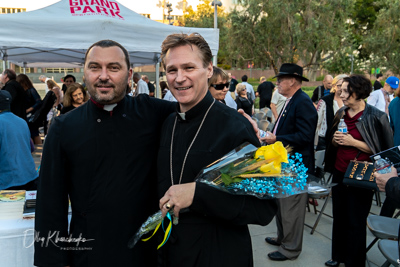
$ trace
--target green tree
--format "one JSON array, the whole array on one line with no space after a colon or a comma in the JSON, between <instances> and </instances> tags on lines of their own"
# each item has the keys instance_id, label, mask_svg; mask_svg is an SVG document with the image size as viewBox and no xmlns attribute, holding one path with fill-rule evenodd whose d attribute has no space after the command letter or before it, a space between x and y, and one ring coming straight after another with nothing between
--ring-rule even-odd
<instances>
[{"instance_id":1,"label":"green tree","mask_svg":"<svg viewBox=\"0 0 400 267\"><path fill-rule=\"evenodd\" d=\"M297 63L300 59L303 66L310 71L320 69L323 60L339 48L341 42L343 26L350 15L354 0L338 0L334 1L326 0L302 0L292 1L270 0L239 0L240 6L231 13L229 17L231 22L230 41L230 49L232 57L238 60L253 60L260 63L265 62L276 71L283 62Z\"/></svg>"},{"instance_id":2,"label":"green tree","mask_svg":"<svg viewBox=\"0 0 400 267\"><path fill-rule=\"evenodd\" d=\"M185 27L210 28L214 28L214 8L209 0L203 0L197 7L197 11L194 11L192 7L190 6L187 8L183 23ZM218 65L225 64L229 63L227 59L228 53L226 44L227 40L228 27L227 22L227 14L222 7L217 7L217 19L219 31L219 42L218 61Z\"/></svg>"},{"instance_id":3,"label":"green tree","mask_svg":"<svg viewBox=\"0 0 400 267\"><path fill-rule=\"evenodd\" d=\"M372 66L384 66L390 69L394 74L400 74L400 20L399 16L400 8L400 0L381 0L383 6L379 11L373 27L365 37L365 47L370 55L370 59L374 65Z\"/></svg>"}]
</instances>

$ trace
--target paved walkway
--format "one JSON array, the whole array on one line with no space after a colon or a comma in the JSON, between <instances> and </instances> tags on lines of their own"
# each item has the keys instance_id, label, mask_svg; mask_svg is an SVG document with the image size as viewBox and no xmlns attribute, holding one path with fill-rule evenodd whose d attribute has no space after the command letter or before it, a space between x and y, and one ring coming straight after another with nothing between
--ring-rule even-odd
<instances>
[{"instance_id":1,"label":"paved walkway","mask_svg":"<svg viewBox=\"0 0 400 267\"><path fill-rule=\"evenodd\" d=\"M276 225L274 219L268 226L249 225L252 238L254 262L254 267L274 266L283 267L320 267L324 266L324 262L330 259L331 249L332 218L323 215L313 235L310 234L311 228L304 226L303 250L301 254L297 259L292 261L276 262L269 260L267 254L276 250L276 247L268 244L264 240L266 236L276 237ZM368 256L371 267L380 266L385 262L385 258L381 254L376 243L373 248L369 251ZM311 206L311 212L306 212L306 224L313 225L317 217L314 213ZM42 151L42 146L36 146L36 150L33 154L34 160L38 168ZM380 209L374 200L370 213L379 214ZM326 214L332 215L331 198L325 210ZM366 229L368 235L367 240L368 245L373 239L373 235ZM321 208L324 200L318 200L319 204L318 208ZM234 253L240 253L240 247L238 247ZM381 193L382 202L385 197L384 193Z\"/></svg>"}]
</instances>

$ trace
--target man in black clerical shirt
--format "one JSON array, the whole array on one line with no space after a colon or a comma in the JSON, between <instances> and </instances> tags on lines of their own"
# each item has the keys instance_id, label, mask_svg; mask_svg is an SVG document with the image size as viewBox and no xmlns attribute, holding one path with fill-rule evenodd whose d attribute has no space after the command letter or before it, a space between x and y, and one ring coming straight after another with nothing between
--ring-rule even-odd
<instances>
[{"instance_id":1,"label":"man in black clerical shirt","mask_svg":"<svg viewBox=\"0 0 400 267\"><path fill-rule=\"evenodd\" d=\"M155 163L161 126L168 114L172 113L176 104L158 99L151 98L146 94L141 94L134 98L125 95L129 79L132 75L128 51L118 43L110 40L103 40L92 45L87 51L85 57L84 73L87 87L91 97L86 103L66 114L56 118L49 131L44 146L38 188L35 225L35 254L34 265L39 266L76 266L80 267L103 266L140 266L153 267L157 266L156 246L147 242L141 242L132 250L127 247L129 239L149 216L158 210L157 204ZM72 212L69 226L68 204L70 199Z\"/></svg>"},{"instance_id":2,"label":"man in black clerical shirt","mask_svg":"<svg viewBox=\"0 0 400 267\"><path fill-rule=\"evenodd\" d=\"M157 165L158 177L158 191L161 198L159 205L164 215L168 210L173 208L175 216L179 216L179 224L173 226L169 240L161 249L165 266L188 266L195 267L234 266L249 267L253 265L251 242L247 224L255 224L266 225L271 221L276 211L276 203L271 200L262 200L252 196L234 195L215 189L207 185L194 181L200 170L245 142L249 142L256 146L261 145L250 123L236 111L214 99L208 89L208 79L213 76L212 55L209 46L199 34L172 34L163 41L161 58L165 68L169 88L179 104L177 112L166 119L162 129ZM235 253L238 247L241 247L240 253Z\"/></svg>"}]
</instances>

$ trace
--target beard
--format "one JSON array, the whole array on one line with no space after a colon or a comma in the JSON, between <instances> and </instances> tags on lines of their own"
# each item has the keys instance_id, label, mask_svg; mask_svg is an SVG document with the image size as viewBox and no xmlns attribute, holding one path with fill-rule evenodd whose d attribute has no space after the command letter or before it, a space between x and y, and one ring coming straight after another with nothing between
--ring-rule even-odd
<instances>
[{"instance_id":1,"label":"beard","mask_svg":"<svg viewBox=\"0 0 400 267\"><path fill-rule=\"evenodd\" d=\"M104 105L113 104L119 102L125 96L126 92L126 85L124 86L123 87L122 83L117 85L107 82L103 82L99 81L92 85L87 84L88 91L92 99L98 103ZM108 87L112 89L109 91L103 92L96 89L98 87Z\"/></svg>"}]
</instances>

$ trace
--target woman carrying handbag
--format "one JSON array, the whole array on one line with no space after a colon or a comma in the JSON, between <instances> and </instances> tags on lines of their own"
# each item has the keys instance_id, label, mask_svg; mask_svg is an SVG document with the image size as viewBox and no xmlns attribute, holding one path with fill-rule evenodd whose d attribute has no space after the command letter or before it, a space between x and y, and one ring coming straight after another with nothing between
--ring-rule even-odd
<instances>
[{"instance_id":1,"label":"woman carrying handbag","mask_svg":"<svg viewBox=\"0 0 400 267\"><path fill-rule=\"evenodd\" d=\"M338 184L332 188L333 210L332 253L332 258L325 263L326 266L338 266L341 262L348 266L365 266L366 254L366 219L370 210L374 191L362 188L350 186L343 184L344 175L351 160L370 161L370 156L393 146L393 135L389 123L387 115L374 107L367 104L364 99L368 97L372 89L371 81L362 75L352 75L343 79L340 96L343 101L344 105L336 114L332 126L327 136L327 148L325 158L325 170L334 174L332 182ZM347 126L347 134L337 131L340 119L344 119Z\"/></svg>"}]
</instances>

